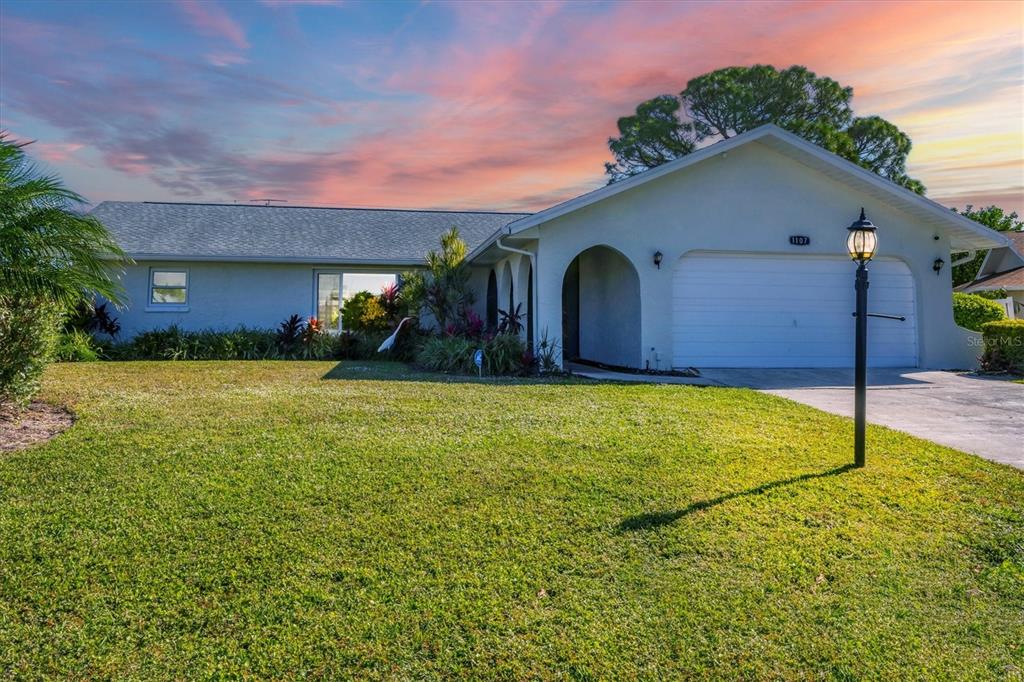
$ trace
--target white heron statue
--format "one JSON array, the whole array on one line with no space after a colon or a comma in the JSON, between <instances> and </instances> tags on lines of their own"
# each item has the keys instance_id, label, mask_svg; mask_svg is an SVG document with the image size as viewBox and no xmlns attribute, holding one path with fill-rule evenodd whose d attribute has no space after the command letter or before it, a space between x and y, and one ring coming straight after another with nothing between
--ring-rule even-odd
<instances>
[{"instance_id":1,"label":"white heron statue","mask_svg":"<svg viewBox=\"0 0 1024 682\"><path fill-rule=\"evenodd\" d=\"M404 317L399 323L394 332L382 342L377 351L379 353L390 350L394 345L402 327L406 322L413 319L412 317Z\"/></svg>"}]
</instances>

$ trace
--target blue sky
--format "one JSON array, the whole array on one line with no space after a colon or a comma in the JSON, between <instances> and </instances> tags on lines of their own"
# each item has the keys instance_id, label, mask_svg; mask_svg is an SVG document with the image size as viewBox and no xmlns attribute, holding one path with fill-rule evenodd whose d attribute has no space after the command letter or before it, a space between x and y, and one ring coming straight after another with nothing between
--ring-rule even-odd
<instances>
[{"instance_id":1,"label":"blue sky","mask_svg":"<svg viewBox=\"0 0 1024 682\"><path fill-rule=\"evenodd\" d=\"M682 90L688 79L715 68L741 63L802 64L854 88L856 113L885 115L915 140L909 168L929 186L929 196L950 205L997 203L1020 211L1024 206L1024 3L980 2L966 4L826 2L642 3L241 2L186 0L171 2L5 2L0 6L0 125L17 138L37 140L28 151L91 200L144 199L235 201L270 196L301 204L519 209L537 209L601 185L616 120L649 96Z\"/></svg>"}]
</instances>

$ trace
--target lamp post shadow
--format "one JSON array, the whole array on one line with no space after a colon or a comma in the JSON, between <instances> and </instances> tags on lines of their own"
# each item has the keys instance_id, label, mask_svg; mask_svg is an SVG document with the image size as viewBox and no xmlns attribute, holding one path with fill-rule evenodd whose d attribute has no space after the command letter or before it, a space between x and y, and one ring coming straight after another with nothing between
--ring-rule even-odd
<instances>
[{"instance_id":1,"label":"lamp post shadow","mask_svg":"<svg viewBox=\"0 0 1024 682\"><path fill-rule=\"evenodd\" d=\"M711 508L734 499L762 494L773 489L809 480L835 476L857 468L856 464L848 464L822 472L811 473L776 481L769 482L747 490L729 493L710 499L695 502L681 509L671 511L647 513L629 517L623 520L618 527L618 532L627 532L647 530L671 524L680 519L696 512Z\"/></svg>"}]
</instances>

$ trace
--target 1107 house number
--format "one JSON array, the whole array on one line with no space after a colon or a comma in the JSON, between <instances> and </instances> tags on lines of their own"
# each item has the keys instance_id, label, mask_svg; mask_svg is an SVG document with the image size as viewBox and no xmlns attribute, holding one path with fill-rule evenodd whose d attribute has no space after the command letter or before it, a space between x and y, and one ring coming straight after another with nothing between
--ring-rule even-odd
<instances>
[{"instance_id":1,"label":"1107 house number","mask_svg":"<svg viewBox=\"0 0 1024 682\"><path fill-rule=\"evenodd\" d=\"M789 237L789 243L792 245L805 246L810 244L810 237L801 235L794 235Z\"/></svg>"}]
</instances>

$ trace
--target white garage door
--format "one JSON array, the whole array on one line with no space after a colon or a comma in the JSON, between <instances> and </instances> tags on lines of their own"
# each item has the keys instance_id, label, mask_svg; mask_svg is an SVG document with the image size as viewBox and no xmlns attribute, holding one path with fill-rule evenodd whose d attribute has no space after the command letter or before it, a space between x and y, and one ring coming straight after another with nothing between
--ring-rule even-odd
<instances>
[{"instance_id":1,"label":"white garage door","mask_svg":"<svg viewBox=\"0 0 1024 682\"><path fill-rule=\"evenodd\" d=\"M694 253L683 256L677 264L673 285L673 367L853 367L854 359L855 264L845 257ZM912 274L902 261L879 258L869 264L869 312L906 316L906 321L869 318L868 364L879 367L912 367L918 364L915 288Z\"/></svg>"}]
</instances>

